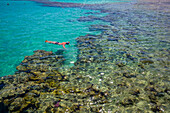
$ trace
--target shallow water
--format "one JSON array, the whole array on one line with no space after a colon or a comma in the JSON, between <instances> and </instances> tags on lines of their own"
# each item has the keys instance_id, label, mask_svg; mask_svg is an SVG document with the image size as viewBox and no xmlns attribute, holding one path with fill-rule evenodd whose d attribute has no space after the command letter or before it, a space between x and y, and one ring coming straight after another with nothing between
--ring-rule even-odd
<instances>
[{"instance_id":1,"label":"shallow water","mask_svg":"<svg viewBox=\"0 0 170 113\"><path fill-rule=\"evenodd\" d=\"M59 2L72 3L78 3L91 4L97 4L108 3L121 2L128 2L131 0L51 0L49 1L55 2Z\"/></svg>"},{"instance_id":2,"label":"shallow water","mask_svg":"<svg viewBox=\"0 0 170 113\"><path fill-rule=\"evenodd\" d=\"M33 14L29 15L30 18L26 18L31 9L28 8L25 16L17 14L17 22L12 19L7 23L4 16L3 15L1 28L5 31L3 36L12 37L13 40L5 40L2 44L2 52L8 57L3 57L8 64L13 64L14 59L9 63L9 57L13 58L14 52L12 50L22 51L17 54L22 60L25 55L31 55L34 50L38 49L51 50L54 52L63 52L62 47L54 45L45 44L44 42L48 36L48 40L70 41L72 46L66 46L67 50L64 51L64 56L66 59L65 66L61 67L63 58L61 58L61 61L56 60L56 56L48 52L38 51L32 56L25 58L22 64L17 67L18 71L12 76L2 77L1 86L2 88L1 93L3 102L8 105L10 111L22 110L33 111L35 110L40 111L46 111L53 112L57 111L72 112L78 111L83 112L163 112L169 112L169 96L170 92L169 85L169 76L170 72L169 68L170 64L169 59L170 48L169 29L169 13L158 8L157 10L143 9L134 3L108 4L97 5L97 4L80 6L76 4L44 3L38 0L34 0L42 4L37 4L33 2L24 2L31 4L34 8ZM5 49L12 52L12 56L7 56ZM21 33L13 35L15 31L21 31L19 30L25 31ZM13 30L7 31L10 29L2 27L7 25ZM29 20L27 24L22 18L20 21L20 17ZM14 24L19 26L10 26L9 22ZM12 15L11 14L4 13L7 17ZM12 42L15 38L17 40L16 44ZM23 105L18 105L19 102L23 102ZM13 90L19 87L22 87L18 90ZM62 10L66 13L60 14ZM7 46L5 42L11 43ZM64 8L65 9L59 8L59 5ZM14 44L16 46L8 46ZM43 52L45 56L41 56ZM9 93L11 92L16 92L13 94Z\"/></svg>"},{"instance_id":3,"label":"shallow water","mask_svg":"<svg viewBox=\"0 0 170 113\"><path fill-rule=\"evenodd\" d=\"M93 88L99 89L101 91L108 91L109 93L106 98L102 98L98 97L98 101L95 96L91 96L90 100L84 99L85 103L90 103L89 108L96 108L101 105L101 111L106 112L144 112L168 112L169 101L166 101L166 98L169 98L169 93L167 93L165 89L169 86L169 73L170 75L169 64L170 42L168 34L169 34L169 13L150 10L131 9L122 11L113 9L107 16L99 19L105 21L110 22L110 25L103 28L103 26L92 27L91 30L101 30L103 31L101 35L91 35L77 38L79 54L78 56L78 60L73 68L66 72L61 70L64 75L68 75L71 82L68 86L76 86L80 88L88 87L89 84L93 84ZM161 96L157 92L165 94ZM70 98L70 100L75 98L74 97ZM79 101L79 97L76 102ZM67 87L67 82L65 84ZM96 109L91 109L92 111Z\"/></svg>"},{"instance_id":4,"label":"shallow water","mask_svg":"<svg viewBox=\"0 0 170 113\"><path fill-rule=\"evenodd\" d=\"M100 12L96 11L81 9L78 10L74 8L65 8L47 7L43 7L36 3L27 1L14 1L9 0L9 1L4 0L0 2L0 11L1 9L0 16L0 35L1 39L0 44L0 76L4 76L6 75L13 74L17 65L23 60L25 56L33 54L33 50L42 49L55 52L58 50L63 49L61 46L49 44L44 43L45 40L57 41L62 42L69 41L71 42L70 46L66 46L67 50L64 52L69 60L66 62L66 66L72 66L73 64L69 62L76 62L77 50L75 46L76 43L74 39L79 36L84 35L89 33L94 34L101 32L92 32L88 30L89 25L93 24L97 24L100 21L91 22L85 22L83 23L76 20L82 16L89 16L88 12ZM9 5L6 4L9 3ZM108 23L103 23L106 24Z\"/></svg>"}]
</instances>

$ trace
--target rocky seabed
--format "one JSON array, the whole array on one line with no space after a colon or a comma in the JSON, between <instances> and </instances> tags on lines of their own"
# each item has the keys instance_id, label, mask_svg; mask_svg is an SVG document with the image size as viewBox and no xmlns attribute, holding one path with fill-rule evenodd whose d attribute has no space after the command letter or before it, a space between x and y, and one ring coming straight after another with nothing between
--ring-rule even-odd
<instances>
[{"instance_id":1,"label":"rocky seabed","mask_svg":"<svg viewBox=\"0 0 170 113\"><path fill-rule=\"evenodd\" d=\"M77 43L78 53L77 60L72 68L61 68L66 60L61 53L60 55L52 52L41 50L34 51L34 54L30 56L26 56L19 66L16 66L17 70L14 75L3 76L0 80L0 112L5 113L9 112L16 113L23 112L40 113L45 112L50 113L61 112L65 113L76 112L85 113L89 112L114 113L123 113L127 112L132 113L144 113L163 112L167 113L170 112L169 105L170 101L169 74L169 68L170 64L169 59L169 55L170 51L169 46L169 41L166 31L168 27L168 14L166 13L160 13L155 17L154 13L149 14L145 12L127 10L123 11L111 10L100 11L109 13L107 16L99 17L95 16L82 17L77 20L81 22L99 20L109 22L111 25L91 25L88 30L95 31L101 31L101 35L92 35L88 34L84 36L81 36L76 39Z\"/></svg>"}]
</instances>

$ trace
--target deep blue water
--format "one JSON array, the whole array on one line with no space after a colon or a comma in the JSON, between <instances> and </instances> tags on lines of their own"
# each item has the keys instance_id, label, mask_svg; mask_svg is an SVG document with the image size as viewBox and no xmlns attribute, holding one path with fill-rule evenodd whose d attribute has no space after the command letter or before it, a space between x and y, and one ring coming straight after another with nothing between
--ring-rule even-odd
<instances>
[{"instance_id":1,"label":"deep blue water","mask_svg":"<svg viewBox=\"0 0 170 113\"><path fill-rule=\"evenodd\" d=\"M24 1L0 0L0 4L0 76L4 76L6 75L13 74L16 70L16 66L23 60L25 56L32 55L34 50L39 50L43 49L44 50L56 52L58 50L63 50L62 46L44 43L45 40L48 40L61 42L70 41L70 46L66 46L67 50L64 51L64 55L66 56L66 66L71 67L76 60L77 53L77 49L75 46L76 43L75 38L82 35L91 34L98 34L101 32L94 32L89 31L89 25L96 24L100 22L100 24L107 24L100 21L88 22L80 22L76 20L81 17L91 15L86 12L100 12L98 11L90 10L75 8L69 8L47 7L42 6L36 2ZM93 0L74 0L71 2L86 3L101 3L118 2L118 0L114 1L115 0L97 0L99 1ZM65 0L59 0L59 2L65 2ZM106 15L107 14L102 14L99 16Z\"/></svg>"}]
</instances>

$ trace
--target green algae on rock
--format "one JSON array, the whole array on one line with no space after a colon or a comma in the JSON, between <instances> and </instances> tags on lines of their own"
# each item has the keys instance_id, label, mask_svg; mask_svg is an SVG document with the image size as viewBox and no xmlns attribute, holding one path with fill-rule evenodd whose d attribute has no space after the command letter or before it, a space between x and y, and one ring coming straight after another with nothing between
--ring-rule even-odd
<instances>
[{"instance_id":1,"label":"green algae on rock","mask_svg":"<svg viewBox=\"0 0 170 113\"><path fill-rule=\"evenodd\" d=\"M21 112L26 111L30 109L30 111L34 111L34 109L38 109L41 104L40 103L37 99L41 97L43 92L45 96L49 94L48 93L53 91L59 85L59 81L61 81L66 78L60 74L56 69L59 67L55 65L50 65L54 63L57 64L57 61L61 66L61 61L64 61L64 58L61 56L57 56L52 53L53 52L48 52L41 50L39 50L34 52L35 54L31 56L27 56L23 61L17 68L19 70L15 73L16 74L11 76L11 75L4 77L2 77L0 81L4 84L3 88L1 90L1 100L5 105L9 106L8 109L11 112ZM53 84L51 83L56 82ZM48 69L51 68L50 70Z\"/></svg>"},{"instance_id":2,"label":"green algae on rock","mask_svg":"<svg viewBox=\"0 0 170 113\"><path fill-rule=\"evenodd\" d=\"M164 13L148 13L147 11L137 10L131 10L119 11L110 9L109 11L105 10L109 15L102 17L96 17L90 16L86 18L80 18L79 21L86 21L101 20L106 22L110 22L110 25L94 25L90 26L90 30L102 31L101 35L93 35L89 34L82 36L76 38L78 51L77 61L73 64L75 65L69 69L64 68L60 69L65 60L63 56L59 54L56 54L42 50L35 51L34 55L25 57L21 64L17 68L18 71L13 75L2 77L0 81L0 105L4 106L4 111L17 112L96 112L139 112L170 112L169 105L170 101L169 76L169 56L170 50L168 41L162 41L162 39L166 38L164 34L157 31L161 31L162 27L168 28L168 21L162 20L168 18L168 14Z\"/></svg>"},{"instance_id":3,"label":"green algae on rock","mask_svg":"<svg viewBox=\"0 0 170 113\"><path fill-rule=\"evenodd\" d=\"M94 88L92 84L87 85L89 86L83 87L79 87L74 85L69 81L68 76L62 75L62 74L58 72L57 68L61 67L61 62L65 59L61 56L55 55L51 52L47 52L42 50L37 50L39 51L35 51L35 54L31 56L27 56L17 68L19 70L14 74L16 75L11 75L4 77L1 78L0 82L3 87L1 87L0 93L1 95L0 100L3 105L5 105L0 107L8 106L7 108L2 111L5 112L9 111L12 112L55 112L60 111L65 112L63 111L72 112L78 110L86 111L87 110L91 108L85 107L85 106L90 103L92 97L95 99L92 99L96 102L102 103L106 103L106 98L107 92L100 91ZM99 111L101 107L93 107L93 111ZM54 103L58 101L60 106L56 107L55 107ZM56 65L51 65L51 64L55 64ZM58 63L60 64L59 66Z\"/></svg>"}]
</instances>

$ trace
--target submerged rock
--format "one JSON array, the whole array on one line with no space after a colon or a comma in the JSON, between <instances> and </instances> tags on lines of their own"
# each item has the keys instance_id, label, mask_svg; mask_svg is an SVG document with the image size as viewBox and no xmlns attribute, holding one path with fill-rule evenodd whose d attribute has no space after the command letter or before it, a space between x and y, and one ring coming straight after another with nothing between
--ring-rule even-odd
<instances>
[{"instance_id":1,"label":"submerged rock","mask_svg":"<svg viewBox=\"0 0 170 113\"><path fill-rule=\"evenodd\" d=\"M81 112L135 112L169 112L169 97L170 91L168 77L169 79L168 68L169 64L168 59L169 52L166 45L162 45L161 48L157 49L157 45L164 42L156 41L155 40L160 37L158 36L154 37L154 32L158 31L157 26L162 26L163 22L162 19L162 15L158 18L152 17L153 14L144 11L130 10L121 11L117 10L113 10L110 6L107 10L101 10L109 14L107 16L99 17L94 16L82 17L78 19L78 22L100 20L107 22L111 22L109 26L103 25L94 25L90 26L90 30L99 30L103 32L99 35L91 35L89 34L76 38L78 51L77 60L70 69L60 68L63 64L65 60L62 55L64 51L58 51L55 53L42 50L38 50L34 52L34 55L24 57L25 58L17 68L18 71L13 75L0 78L0 107L1 107L0 111L18 112ZM57 2L56 4L63 5ZM162 39L165 36L160 36ZM74 5L69 3L68 5Z\"/></svg>"},{"instance_id":2,"label":"submerged rock","mask_svg":"<svg viewBox=\"0 0 170 113\"><path fill-rule=\"evenodd\" d=\"M91 25L89 28L90 31L103 31L111 29L111 26L105 25Z\"/></svg>"},{"instance_id":3,"label":"submerged rock","mask_svg":"<svg viewBox=\"0 0 170 113\"><path fill-rule=\"evenodd\" d=\"M146 63L151 64L155 62L149 59L143 58L139 60L141 61L139 62L145 63L143 64L148 64Z\"/></svg>"},{"instance_id":4,"label":"submerged rock","mask_svg":"<svg viewBox=\"0 0 170 113\"><path fill-rule=\"evenodd\" d=\"M118 38L108 38L108 41L118 41Z\"/></svg>"},{"instance_id":5,"label":"submerged rock","mask_svg":"<svg viewBox=\"0 0 170 113\"><path fill-rule=\"evenodd\" d=\"M59 66L63 66L61 64L64 60L63 56L59 55L55 55L51 52L47 52L42 50L40 50L33 52L35 53L31 56L27 56L17 68L18 70L15 74L15 75L10 76L2 77L0 81L2 88L1 86L0 93L0 102L1 106L0 107L2 112L38 112L44 112L44 111L48 112L67 111L72 112L78 110L82 110L86 111L88 109L82 106L84 106L88 104L89 100L93 97L94 102L101 103L106 103L106 97L107 91L101 91L97 89L91 84L85 87L77 87L75 83L73 86L72 81L70 81L66 76L61 74L56 68L59 68ZM95 111L99 110L99 107L95 106L97 107L92 107ZM77 98L72 98L76 96L76 95L80 95ZM72 102L73 100L78 102L76 102L76 103ZM71 75L75 76L77 75L73 74ZM75 104L77 103L81 103L82 104ZM57 103L53 102L57 101ZM51 65L54 64L55 62L55 65ZM56 65L59 64L61 65Z\"/></svg>"},{"instance_id":6,"label":"submerged rock","mask_svg":"<svg viewBox=\"0 0 170 113\"><path fill-rule=\"evenodd\" d=\"M2 86L0 92L1 96L0 100L7 106L9 111L12 112L18 111L22 112L27 110L28 109L36 109L40 108L36 105L36 100L40 97L41 93L45 94L54 90L53 86L54 87L56 87L59 85L59 81L63 80L64 76L59 73L56 69L57 67L58 69L60 65L61 67L64 60L63 56L57 55L55 55L51 52L47 52L43 50L36 50L38 51L34 51L34 55L30 56L26 56L24 60L22 62L17 68L18 71L15 76L9 76L1 78L1 84Z\"/></svg>"},{"instance_id":7,"label":"submerged rock","mask_svg":"<svg viewBox=\"0 0 170 113\"><path fill-rule=\"evenodd\" d=\"M81 22L92 21L99 19L98 17L90 15L90 16L85 17L81 17L78 19L77 20Z\"/></svg>"}]
</instances>

